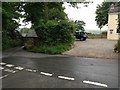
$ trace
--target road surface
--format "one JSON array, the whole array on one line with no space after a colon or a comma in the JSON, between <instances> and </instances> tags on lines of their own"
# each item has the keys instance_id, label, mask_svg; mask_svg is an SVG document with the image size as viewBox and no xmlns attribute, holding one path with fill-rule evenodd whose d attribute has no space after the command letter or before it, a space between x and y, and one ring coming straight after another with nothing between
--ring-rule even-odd
<instances>
[{"instance_id":1,"label":"road surface","mask_svg":"<svg viewBox=\"0 0 120 90\"><path fill-rule=\"evenodd\" d=\"M0 78L1 80L2 78L2 84L3 88L118 88L118 60L106 59L87 58L79 57L70 57L63 55L65 56L59 56L41 57L37 58L33 57L13 56L4 57L0 63L0 70L2 70L2 75Z\"/></svg>"}]
</instances>

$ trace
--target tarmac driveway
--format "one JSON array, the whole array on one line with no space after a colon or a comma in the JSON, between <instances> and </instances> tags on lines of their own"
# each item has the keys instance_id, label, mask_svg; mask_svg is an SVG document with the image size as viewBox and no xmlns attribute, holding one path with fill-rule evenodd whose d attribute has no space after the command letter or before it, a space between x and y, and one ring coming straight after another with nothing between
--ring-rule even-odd
<instances>
[{"instance_id":1,"label":"tarmac driveway","mask_svg":"<svg viewBox=\"0 0 120 90\"><path fill-rule=\"evenodd\" d=\"M116 53L114 53L114 45L115 45L117 41L113 40L101 39L88 39L85 41L78 41L78 39L75 43L74 48L68 51L63 53L64 55L79 56L85 57L100 58L115 59L118 59L118 54Z\"/></svg>"}]
</instances>

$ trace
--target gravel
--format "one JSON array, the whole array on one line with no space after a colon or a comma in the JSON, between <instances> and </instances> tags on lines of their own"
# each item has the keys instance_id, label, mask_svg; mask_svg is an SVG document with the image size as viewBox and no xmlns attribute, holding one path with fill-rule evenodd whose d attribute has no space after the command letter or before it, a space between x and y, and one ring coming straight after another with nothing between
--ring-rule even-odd
<instances>
[{"instance_id":1,"label":"gravel","mask_svg":"<svg viewBox=\"0 0 120 90\"><path fill-rule=\"evenodd\" d=\"M84 57L99 58L114 59L118 59L118 53L115 53L114 50L114 45L115 45L117 41L115 40L100 39L87 39L86 41L82 41L76 40L76 41L74 46L75 47L70 50L63 53L63 55L78 56Z\"/></svg>"}]
</instances>

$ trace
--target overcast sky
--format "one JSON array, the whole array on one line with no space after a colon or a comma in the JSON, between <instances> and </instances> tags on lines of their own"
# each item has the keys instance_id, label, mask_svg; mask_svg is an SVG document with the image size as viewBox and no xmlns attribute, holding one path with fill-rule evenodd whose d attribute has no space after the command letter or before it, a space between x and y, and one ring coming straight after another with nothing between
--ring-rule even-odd
<instances>
[{"instance_id":1,"label":"overcast sky","mask_svg":"<svg viewBox=\"0 0 120 90\"><path fill-rule=\"evenodd\" d=\"M65 11L64 9L65 13L69 14L68 15L68 19L69 18L73 20L81 20L85 22L86 24L85 28L84 26L85 30L89 31L87 30L91 31L89 30L97 30L95 31L99 30L98 25L97 27L95 19L96 13L95 15L96 7L97 5L102 3L104 0L93 0L94 2L93 3L88 5L88 7L84 7L85 4L80 4L77 6L82 7L78 9L68 6L70 5L66 3L64 4L65 8ZM101 29L103 30L107 30L107 26L106 26ZM26 26L26 27L30 28L31 26L31 22L30 24ZM23 26L20 26L20 28L23 28Z\"/></svg>"},{"instance_id":2,"label":"overcast sky","mask_svg":"<svg viewBox=\"0 0 120 90\"><path fill-rule=\"evenodd\" d=\"M95 15L96 7L97 5L102 3L104 0L93 0L94 2L93 3L88 5L88 7L84 7L84 5L82 4L77 5L82 7L78 9L71 7L66 3L64 5L66 9L65 8L65 12L68 14L68 18L69 18L73 20L82 20L86 23L85 30L98 30L99 29L97 25L96 24L95 18L96 14ZM105 27L103 27L102 30L107 30L107 26Z\"/></svg>"}]
</instances>

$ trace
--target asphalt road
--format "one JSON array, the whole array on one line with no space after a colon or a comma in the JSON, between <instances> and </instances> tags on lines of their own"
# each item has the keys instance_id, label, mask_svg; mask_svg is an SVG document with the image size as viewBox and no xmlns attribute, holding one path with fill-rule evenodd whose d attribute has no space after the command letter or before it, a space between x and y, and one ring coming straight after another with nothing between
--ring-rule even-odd
<instances>
[{"instance_id":1,"label":"asphalt road","mask_svg":"<svg viewBox=\"0 0 120 90\"><path fill-rule=\"evenodd\" d=\"M3 58L1 63L0 64L0 70L2 70L2 75L0 78L1 80L2 78L2 84L3 88L118 88L118 60L106 59L86 58L81 57L55 56L48 57L34 58L36 57L31 58L19 56L9 56L4 58Z\"/></svg>"}]
</instances>

